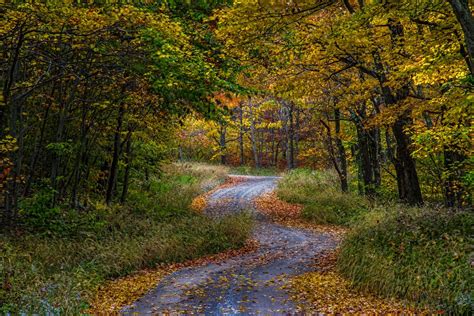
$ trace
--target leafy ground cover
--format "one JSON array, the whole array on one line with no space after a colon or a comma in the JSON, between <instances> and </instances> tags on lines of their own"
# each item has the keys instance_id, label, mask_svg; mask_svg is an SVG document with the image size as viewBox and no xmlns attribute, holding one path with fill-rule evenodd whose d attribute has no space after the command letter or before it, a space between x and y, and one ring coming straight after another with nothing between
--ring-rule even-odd
<instances>
[{"instance_id":1,"label":"leafy ground cover","mask_svg":"<svg viewBox=\"0 0 474 316\"><path fill-rule=\"evenodd\" d=\"M337 314L344 313L358 314L362 313L367 314L378 314L383 313L398 314L402 313L406 314L423 313L423 310L407 307L403 303L392 298L381 298L368 293L364 293L353 288L350 282L339 274L336 269L336 255L337 251L329 251L319 256L315 266L315 271L300 275L290 280L290 291L295 301L308 302L311 304L310 310L319 313Z\"/></svg>"},{"instance_id":2,"label":"leafy ground cover","mask_svg":"<svg viewBox=\"0 0 474 316\"><path fill-rule=\"evenodd\" d=\"M97 203L83 211L88 221L75 222L58 220L53 222L32 216L25 219L24 225L11 232L0 235L0 274L4 277L0 293L1 313L11 312L42 313L46 312L76 314L87 309L99 286L112 279L128 275L134 272L159 265L177 263L244 246L251 230L251 222L247 216L229 216L215 221L188 209L192 199L203 191L223 181L227 170L207 167L203 165L175 165L166 168L163 175L152 177L145 183L134 183L130 191L130 202L125 205L115 205L108 207ZM39 203L46 198L42 197L24 202L24 214L36 213L30 208L46 206ZM55 211L60 219L62 212L72 212L62 208Z\"/></svg>"},{"instance_id":3,"label":"leafy ground cover","mask_svg":"<svg viewBox=\"0 0 474 316\"><path fill-rule=\"evenodd\" d=\"M409 207L391 202L370 202L356 195L337 192L337 184L332 182L330 173L295 170L284 177L280 183L277 193L282 200L300 204L299 220L312 224L316 223L321 224L327 223L343 225L349 228L340 247L337 263L330 273L322 274L319 270L292 280L293 287L296 291L295 298L305 294L316 306L327 306L326 312L358 312L348 305L365 306L363 310L391 311L386 305L380 305L378 310L372 305L368 303L353 301L354 304L345 304L354 298L352 293L357 290L370 296L394 297L423 310L427 307L432 312L465 314L474 311L472 291L473 278L472 261L473 228L474 218L472 212L446 209L429 205L422 207ZM341 302L341 304L332 304L326 297L335 294L333 302ZM343 299L347 294L351 299Z\"/></svg>"}]
</instances>

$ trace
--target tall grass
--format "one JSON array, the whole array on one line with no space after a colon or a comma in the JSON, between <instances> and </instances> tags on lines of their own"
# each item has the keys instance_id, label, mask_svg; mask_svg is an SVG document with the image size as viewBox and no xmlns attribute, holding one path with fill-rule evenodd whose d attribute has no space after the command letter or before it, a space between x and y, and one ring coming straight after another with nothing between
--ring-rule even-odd
<instances>
[{"instance_id":1,"label":"tall grass","mask_svg":"<svg viewBox=\"0 0 474 316\"><path fill-rule=\"evenodd\" d=\"M334 173L304 170L296 170L286 175L280 183L277 192L279 197L289 202L304 204L302 218L311 222L319 223L342 224L350 227L350 232L343 241L338 259L338 270L358 288L383 296L394 297L451 314L468 314L474 312L474 277L473 262L474 213L467 211L452 210L428 205L423 207L410 207L385 200L370 202L352 193L342 193L338 190L337 177Z\"/></svg>"},{"instance_id":2,"label":"tall grass","mask_svg":"<svg viewBox=\"0 0 474 316\"><path fill-rule=\"evenodd\" d=\"M314 171L303 169L299 169L289 172L280 182L277 191L278 196L285 201L292 203L298 203L304 205L302 213L302 218L311 222L319 224L330 224L347 225L354 221L359 215L367 211L368 207L368 202L363 198L352 193L344 193L340 191L338 187L337 176L329 171Z\"/></svg>"},{"instance_id":3,"label":"tall grass","mask_svg":"<svg viewBox=\"0 0 474 316\"><path fill-rule=\"evenodd\" d=\"M70 228L67 221L62 229L70 229L69 234L63 234L62 230L54 234L35 233L25 229L14 233L0 235L0 273L3 283L0 289L0 313L51 313L78 314L87 307L87 300L104 280L125 275L140 269L164 263L178 262L229 249L243 246L251 231L251 220L246 214L214 220L188 210L189 202L213 181L217 183L225 178L225 170L210 168L200 165L176 165L167 168L165 173L159 177L151 177L148 183L133 183L130 194L131 202L125 206L117 205L108 208L98 202L93 209L88 211L87 218L95 223L88 225L76 225Z\"/></svg>"},{"instance_id":4,"label":"tall grass","mask_svg":"<svg viewBox=\"0 0 474 316\"><path fill-rule=\"evenodd\" d=\"M264 176L276 176L280 174L280 172L277 168L273 167L262 167L258 168L250 166L236 166L238 167L234 167L230 168L230 172L231 174L240 175L245 175Z\"/></svg>"},{"instance_id":5,"label":"tall grass","mask_svg":"<svg viewBox=\"0 0 474 316\"><path fill-rule=\"evenodd\" d=\"M472 266L472 254L474 213L466 211L454 211L443 209L426 207L422 208L408 208L402 205L391 204L376 207L355 225L352 231L343 243L338 261L339 270L358 287L385 296L393 296L453 314L467 314L474 311L473 289L474 273Z\"/></svg>"}]
</instances>

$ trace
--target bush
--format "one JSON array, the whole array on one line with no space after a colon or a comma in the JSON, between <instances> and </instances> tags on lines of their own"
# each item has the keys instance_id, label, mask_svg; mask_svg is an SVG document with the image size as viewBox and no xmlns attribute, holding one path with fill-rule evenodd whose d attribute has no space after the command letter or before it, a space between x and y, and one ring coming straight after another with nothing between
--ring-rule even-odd
<instances>
[{"instance_id":1,"label":"bush","mask_svg":"<svg viewBox=\"0 0 474 316\"><path fill-rule=\"evenodd\" d=\"M467 313L473 311L472 285L474 281L470 253L472 251L474 215L467 211L450 211L445 209L411 208L393 204L389 206L378 206L355 225L354 229L344 241L338 261L339 270L359 288L386 296L394 296L451 313Z\"/></svg>"}]
</instances>

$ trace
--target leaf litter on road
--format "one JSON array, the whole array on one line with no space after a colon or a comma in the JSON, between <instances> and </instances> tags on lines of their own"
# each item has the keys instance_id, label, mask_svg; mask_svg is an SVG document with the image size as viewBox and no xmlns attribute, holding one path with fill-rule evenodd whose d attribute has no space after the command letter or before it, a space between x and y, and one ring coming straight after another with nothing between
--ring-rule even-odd
<instances>
[{"instance_id":1,"label":"leaf litter on road","mask_svg":"<svg viewBox=\"0 0 474 316\"><path fill-rule=\"evenodd\" d=\"M183 263L160 265L152 269L145 269L131 275L109 281L99 287L95 295L90 302L91 306L88 311L89 314L94 314L118 312L124 306L131 304L151 289L155 287L164 277L180 269L187 267L194 267L214 263L218 263L230 258L253 252L258 248L258 243L252 239L247 242L245 246L239 249L232 249L218 254L187 261Z\"/></svg>"}]
</instances>

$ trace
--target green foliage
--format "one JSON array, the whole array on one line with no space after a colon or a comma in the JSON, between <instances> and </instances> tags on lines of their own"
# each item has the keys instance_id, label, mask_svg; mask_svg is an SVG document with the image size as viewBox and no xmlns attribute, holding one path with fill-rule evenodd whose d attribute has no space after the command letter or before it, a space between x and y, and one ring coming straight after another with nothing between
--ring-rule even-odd
<instances>
[{"instance_id":1,"label":"green foliage","mask_svg":"<svg viewBox=\"0 0 474 316\"><path fill-rule=\"evenodd\" d=\"M474 217L472 213L467 211L449 211L445 209L429 208L408 208L398 205L390 204L376 207L355 225L354 229L344 241L338 261L339 270L358 287L385 296L394 296L451 313L463 314L473 311L472 285L474 281L474 275L471 265L471 257Z\"/></svg>"}]
</instances>

